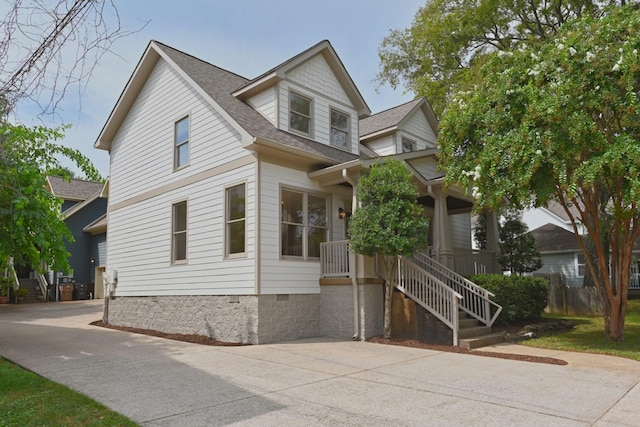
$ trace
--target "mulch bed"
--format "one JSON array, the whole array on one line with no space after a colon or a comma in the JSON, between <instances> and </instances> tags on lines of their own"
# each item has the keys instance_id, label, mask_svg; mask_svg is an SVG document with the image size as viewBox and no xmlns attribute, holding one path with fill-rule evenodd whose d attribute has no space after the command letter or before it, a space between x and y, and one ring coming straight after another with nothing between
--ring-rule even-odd
<instances>
[{"instance_id":1,"label":"mulch bed","mask_svg":"<svg viewBox=\"0 0 640 427\"><path fill-rule=\"evenodd\" d=\"M566 361L554 358L525 355L491 352L475 350L468 350L460 347L443 345L428 344L417 340L407 339L386 339L379 336L368 340L369 342L383 344L428 349L437 351L448 352L506 359L558 365L567 365ZM168 333L152 330L129 327L117 326L104 323L100 320L91 323L91 325L117 330L175 340L185 342L203 345L218 346L242 346L247 344L234 343L221 341L206 336L191 334L182 334Z\"/></svg>"}]
</instances>

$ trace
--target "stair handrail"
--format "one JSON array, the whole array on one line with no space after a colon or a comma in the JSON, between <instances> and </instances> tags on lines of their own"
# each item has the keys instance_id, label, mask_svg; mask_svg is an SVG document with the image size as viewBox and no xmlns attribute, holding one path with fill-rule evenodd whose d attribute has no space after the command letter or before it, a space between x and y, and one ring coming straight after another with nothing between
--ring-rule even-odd
<instances>
[{"instance_id":1,"label":"stair handrail","mask_svg":"<svg viewBox=\"0 0 640 427\"><path fill-rule=\"evenodd\" d=\"M456 291L466 297L461 300L460 310L461 309L487 326L491 327L502 310L502 306L494 302L491 298L496 296L493 293L470 281L422 252L416 252L412 259L417 265L441 280ZM492 308L495 309L494 315L491 314Z\"/></svg>"},{"instance_id":2,"label":"stair handrail","mask_svg":"<svg viewBox=\"0 0 640 427\"><path fill-rule=\"evenodd\" d=\"M40 290L41 291L44 298L44 301L47 301L48 282L47 282L45 277L42 273L38 272L36 276L36 278L38 282Z\"/></svg>"},{"instance_id":3,"label":"stair handrail","mask_svg":"<svg viewBox=\"0 0 640 427\"><path fill-rule=\"evenodd\" d=\"M407 258L399 255L394 286L402 292L431 313L452 330L453 336L453 345L458 346L459 318L459 303L464 297L439 279Z\"/></svg>"}]
</instances>

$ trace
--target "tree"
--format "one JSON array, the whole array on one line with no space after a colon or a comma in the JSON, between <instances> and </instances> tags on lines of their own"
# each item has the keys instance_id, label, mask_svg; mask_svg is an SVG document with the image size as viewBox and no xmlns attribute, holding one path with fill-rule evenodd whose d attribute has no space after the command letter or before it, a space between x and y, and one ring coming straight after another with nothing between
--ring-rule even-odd
<instances>
[{"instance_id":1,"label":"tree","mask_svg":"<svg viewBox=\"0 0 640 427\"><path fill-rule=\"evenodd\" d=\"M500 226L499 235L499 243L500 253L498 261L504 270L508 270L511 274L520 275L524 273L536 271L542 267L542 262L536 249L536 242L534 237L530 234L527 225L521 220L521 216L518 211L506 210L504 223Z\"/></svg>"},{"instance_id":2,"label":"tree","mask_svg":"<svg viewBox=\"0 0 640 427\"><path fill-rule=\"evenodd\" d=\"M555 200L563 206L578 238L578 223L584 224L597 255L595 263L589 256L583 239L577 240L585 255L599 295L605 322L606 336L612 340L623 340L625 315L633 244L640 235L640 121L640 68L638 57L640 46L640 12L637 7L626 6L614 9L610 14L599 19L588 17L564 25L556 38L509 53L493 54L479 70L475 83L456 95L443 117L439 137L441 165L447 172L446 182L471 186L478 207L498 207L506 199L512 208L546 205L549 200ZM572 214L571 206L575 207L579 214Z\"/></svg>"},{"instance_id":3,"label":"tree","mask_svg":"<svg viewBox=\"0 0 640 427\"><path fill-rule=\"evenodd\" d=\"M38 105L42 114L54 113L58 104L72 86L88 79L104 53L109 51L115 41L130 34L121 27L117 9L112 0L44 0L40 1L8 0L5 5L7 12L0 22L0 99L8 110L12 110L18 101L27 99Z\"/></svg>"},{"instance_id":4,"label":"tree","mask_svg":"<svg viewBox=\"0 0 640 427\"><path fill-rule=\"evenodd\" d=\"M417 202L418 191L411 181L413 175L400 160L389 159L384 163L375 164L359 181L357 192L361 206L353 212L349 225L350 250L358 254L369 256L380 255L385 279L384 322L384 337L388 339L391 335L391 303L397 266L398 255L411 256L416 249L426 245L428 220Z\"/></svg>"},{"instance_id":5,"label":"tree","mask_svg":"<svg viewBox=\"0 0 640 427\"><path fill-rule=\"evenodd\" d=\"M604 6L612 4L625 5L625 0L468 0L427 0L424 7L419 9L411 26L403 30L392 30L382 43L378 51L382 68L378 75L378 83L388 83L394 88L403 84L407 90L421 96L426 96L437 114L441 114L451 97L470 77L465 74L467 69L483 62L486 55L496 51L509 51L533 40L545 40L554 36L562 25L571 19L583 16L596 16L602 12Z\"/></svg>"},{"instance_id":6,"label":"tree","mask_svg":"<svg viewBox=\"0 0 640 427\"><path fill-rule=\"evenodd\" d=\"M487 220L486 213L481 212L476 215L476 222L473 227L473 237L477 248L481 250L487 250L487 239L486 224Z\"/></svg>"},{"instance_id":7,"label":"tree","mask_svg":"<svg viewBox=\"0 0 640 427\"><path fill-rule=\"evenodd\" d=\"M73 239L61 216L61 201L45 189L46 177L51 170L58 170L60 166L58 157L63 156L73 161L90 179L97 180L101 178L88 159L78 151L53 142L62 137L62 129L50 129L43 127L28 128L20 125L16 126L4 121L0 121L0 210L0 265L6 265L9 258L13 257L15 263L28 266L40 270L42 262L59 271L69 271L65 242Z\"/></svg>"}]
</instances>

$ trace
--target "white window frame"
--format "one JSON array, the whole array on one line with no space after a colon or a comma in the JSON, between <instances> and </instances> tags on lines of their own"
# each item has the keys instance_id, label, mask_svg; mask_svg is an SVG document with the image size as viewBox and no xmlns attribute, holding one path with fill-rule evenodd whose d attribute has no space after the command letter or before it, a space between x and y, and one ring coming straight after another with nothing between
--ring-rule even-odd
<instances>
[{"instance_id":1,"label":"white window frame","mask_svg":"<svg viewBox=\"0 0 640 427\"><path fill-rule=\"evenodd\" d=\"M586 270L587 266L586 265L586 259L584 254L582 253L576 253L575 259L576 271L576 276L579 277L584 277ZM584 269L582 273L582 275L580 271L581 266ZM583 261L581 264L581 256Z\"/></svg>"},{"instance_id":2,"label":"white window frame","mask_svg":"<svg viewBox=\"0 0 640 427\"><path fill-rule=\"evenodd\" d=\"M171 220L171 264L175 265L186 264L188 259L188 223L189 225L188 215L189 209L187 200L183 200L172 203ZM185 206L185 230L176 230L176 210L178 206L184 204ZM177 243L178 245L177 236L181 234L185 234L184 245L184 249L185 259L176 259L177 253Z\"/></svg>"},{"instance_id":3,"label":"white window frame","mask_svg":"<svg viewBox=\"0 0 640 427\"><path fill-rule=\"evenodd\" d=\"M410 152L417 151L417 145L416 141L406 137L401 137L401 142L400 146L401 150L401 153L405 153ZM406 149L405 151L405 143L406 143L412 146L412 149L407 151Z\"/></svg>"},{"instance_id":4,"label":"white window frame","mask_svg":"<svg viewBox=\"0 0 640 427\"><path fill-rule=\"evenodd\" d=\"M174 122L174 170L179 170L189 165L190 163L190 158L191 124L190 115L186 115ZM187 120L187 132L188 132L186 140L178 141L178 128L179 124L186 120ZM185 164L180 164L180 148L186 145L187 149L187 158Z\"/></svg>"},{"instance_id":5,"label":"white window frame","mask_svg":"<svg viewBox=\"0 0 640 427\"><path fill-rule=\"evenodd\" d=\"M351 149L351 118L350 114L332 107L329 112L329 123L330 121L329 139L330 145L339 149L350 151ZM332 137L334 129L339 132L342 132L346 134L345 140L346 142L346 146L341 146L333 143L333 139ZM346 130L339 127L334 125L333 120L333 112L342 115L346 117L347 126Z\"/></svg>"},{"instance_id":6,"label":"white window frame","mask_svg":"<svg viewBox=\"0 0 640 427\"><path fill-rule=\"evenodd\" d=\"M299 134L311 138L313 137L314 119L314 105L313 98L303 95L295 90L290 90L288 94L288 105L289 109L288 128L291 132ZM308 101L309 103L309 117L304 114L293 110L291 100L292 96L296 96ZM308 119L309 123L309 133L296 129L291 126L291 119L294 114Z\"/></svg>"},{"instance_id":7,"label":"white window frame","mask_svg":"<svg viewBox=\"0 0 640 427\"><path fill-rule=\"evenodd\" d=\"M224 190L224 213L225 217L224 244L225 251L224 254L225 258L237 258L246 256L247 244L247 182L241 182L233 185L226 186ZM230 219L229 214L230 203L229 198L230 190L234 189L241 186L244 186L244 217L236 219ZM230 242L231 226L232 224L241 222L242 221L244 225L244 238L243 251L231 253Z\"/></svg>"},{"instance_id":8,"label":"white window frame","mask_svg":"<svg viewBox=\"0 0 640 427\"><path fill-rule=\"evenodd\" d=\"M319 253L317 257L309 257L309 250L308 233L310 228L324 229L325 237L324 242L328 241L330 224L331 197L327 194L315 191L288 187L280 187L280 204L284 205L283 192L302 194L303 212L303 223L298 223L285 221L282 215L282 206L280 214L279 252L282 259L313 260L319 260ZM302 255L288 255L283 254L283 247L282 242L283 228L288 225L293 225L302 226L303 230L302 235ZM308 208L308 200L309 196L321 198L325 199L325 223L324 227L315 226L309 225L308 219L309 215Z\"/></svg>"}]
</instances>

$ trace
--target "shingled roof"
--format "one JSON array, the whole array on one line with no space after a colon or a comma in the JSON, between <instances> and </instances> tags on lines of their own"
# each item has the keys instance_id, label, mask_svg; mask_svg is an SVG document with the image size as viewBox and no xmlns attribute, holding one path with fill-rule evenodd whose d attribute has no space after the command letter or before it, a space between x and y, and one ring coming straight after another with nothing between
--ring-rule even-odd
<instances>
[{"instance_id":1,"label":"shingled roof","mask_svg":"<svg viewBox=\"0 0 640 427\"><path fill-rule=\"evenodd\" d=\"M402 120L422 101L425 99L419 98L414 100L375 114L361 120L360 120L359 125L360 137L362 138L367 136L399 125Z\"/></svg>"},{"instance_id":2,"label":"shingled roof","mask_svg":"<svg viewBox=\"0 0 640 427\"><path fill-rule=\"evenodd\" d=\"M62 178L53 176L49 176L47 179L51 191L55 196L66 200L83 201L88 199L101 191L104 185L103 183L77 179L72 179L68 181Z\"/></svg>"},{"instance_id":3,"label":"shingled roof","mask_svg":"<svg viewBox=\"0 0 640 427\"><path fill-rule=\"evenodd\" d=\"M549 223L533 230L528 233L536 239L536 248L540 253L551 252L562 252L579 251L581 250L579 246L574 233L556 225Z\"/></svg>"}]
</instances>

